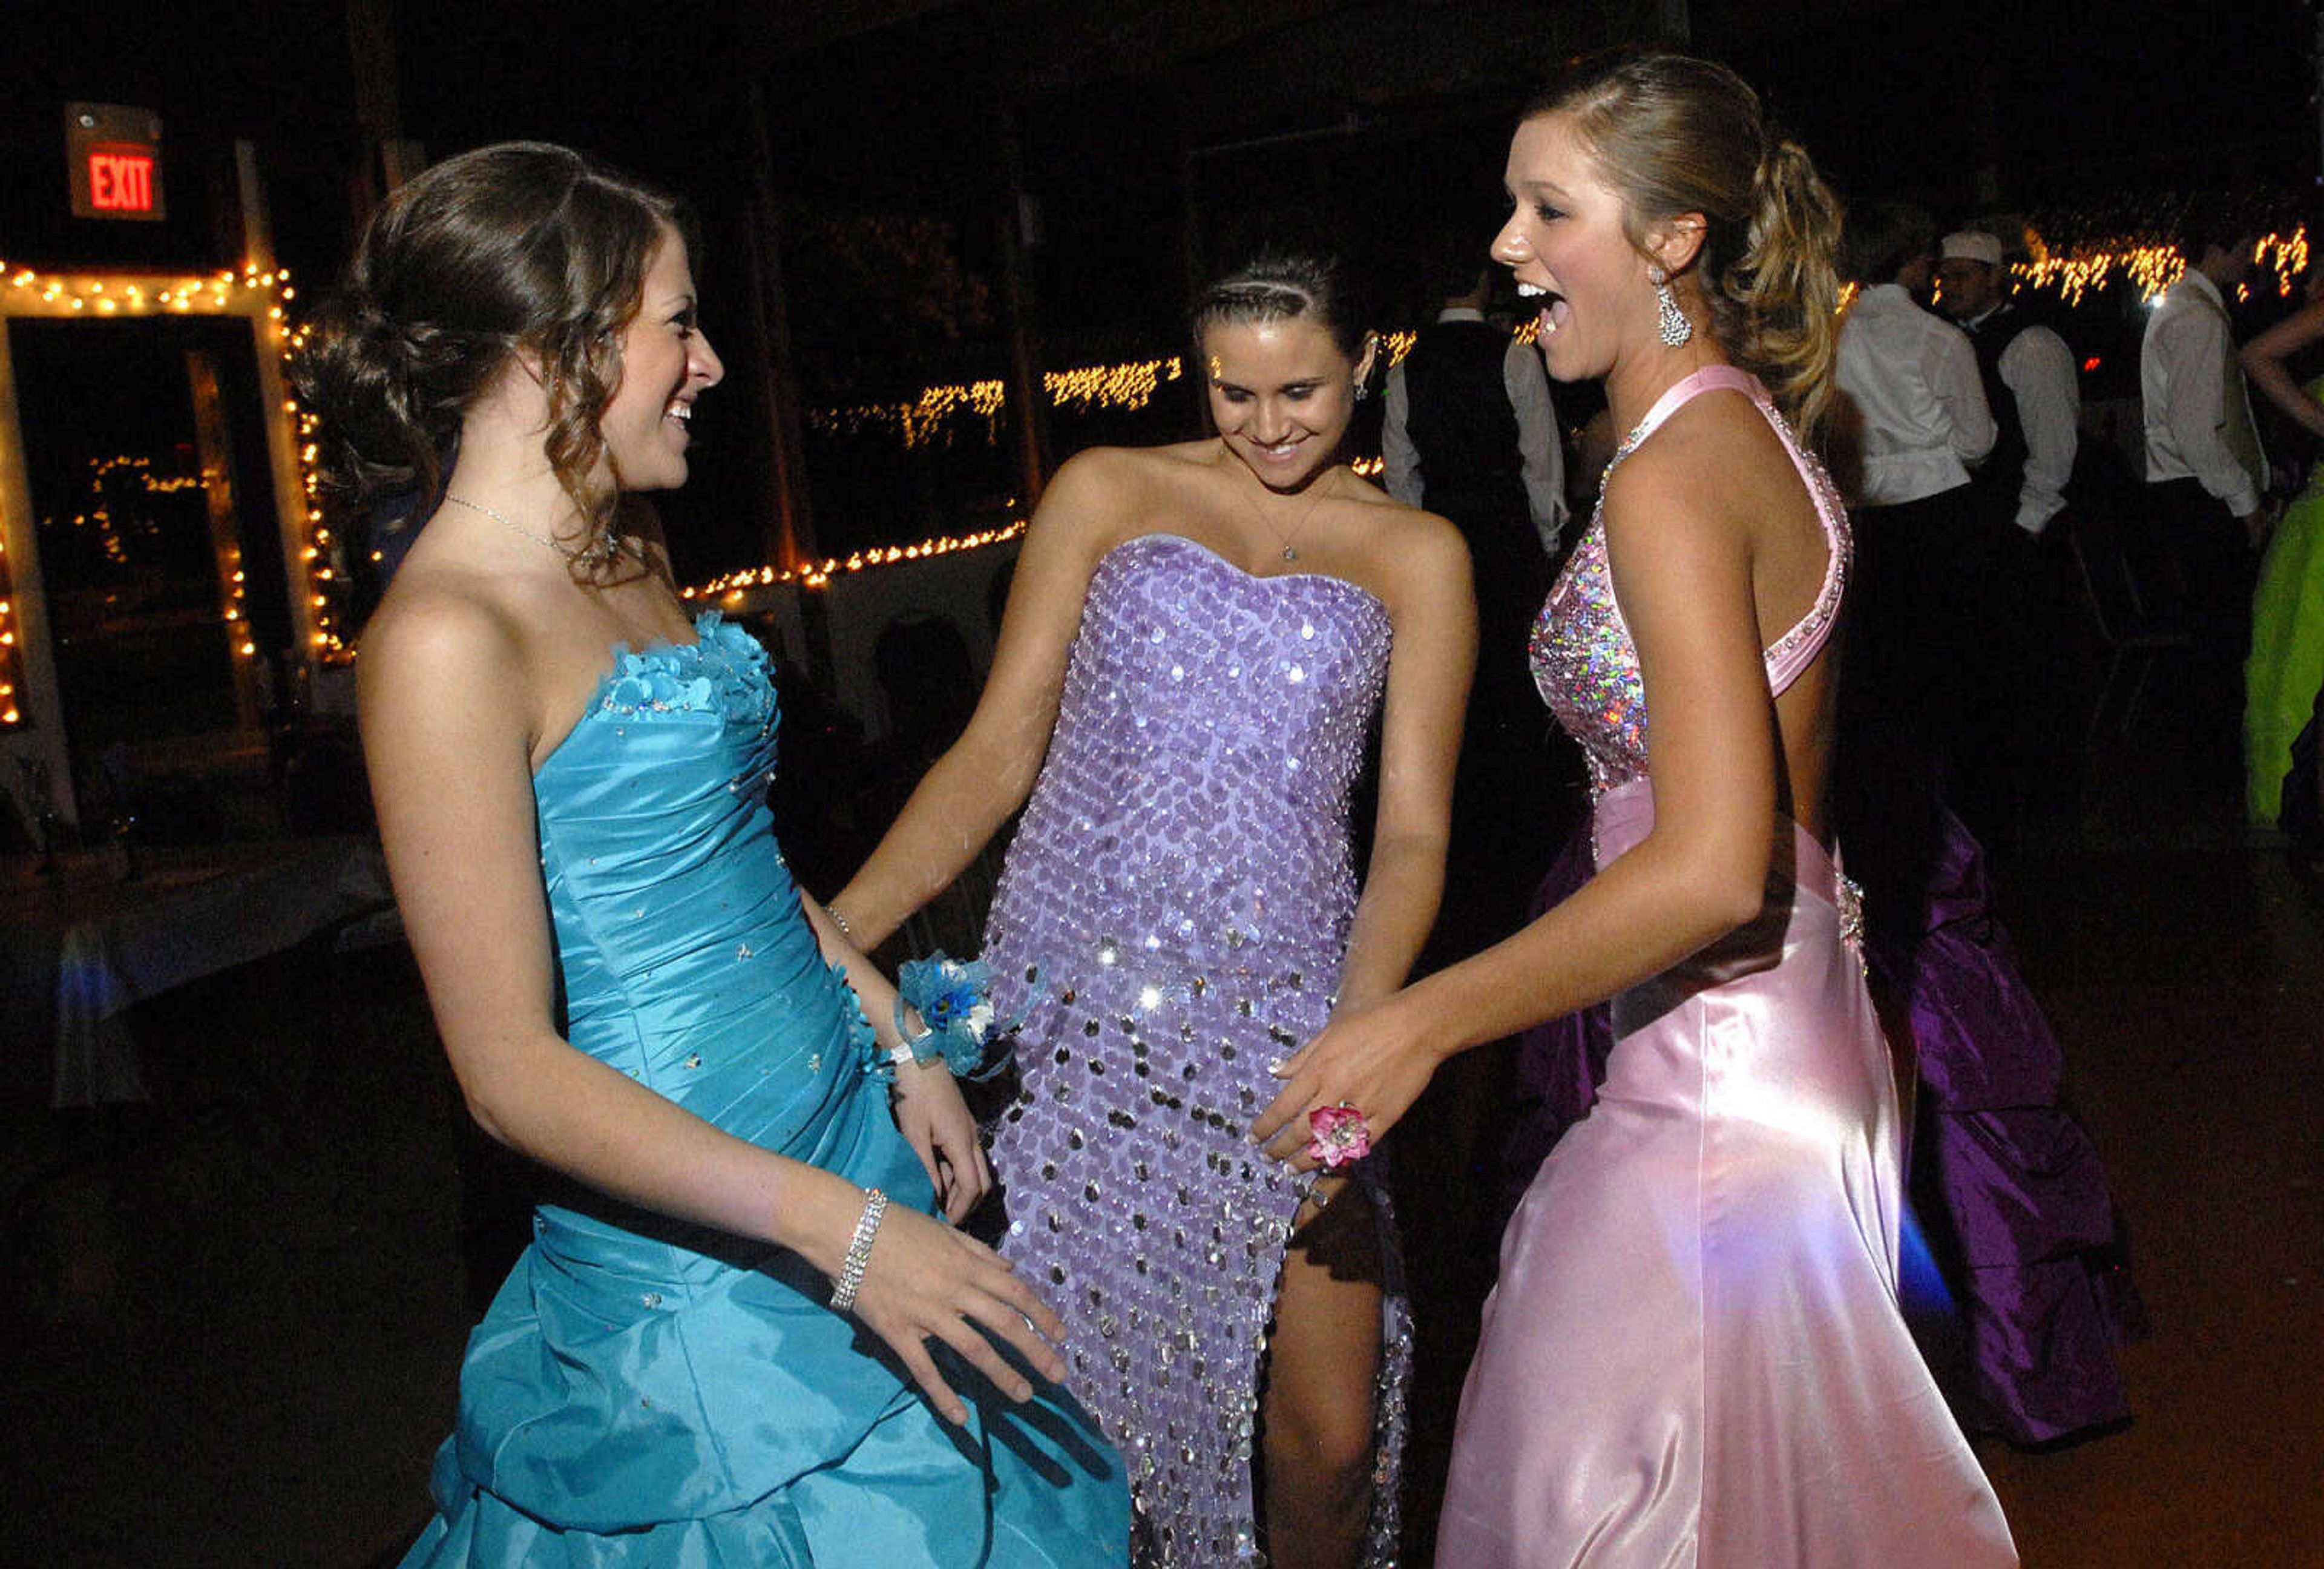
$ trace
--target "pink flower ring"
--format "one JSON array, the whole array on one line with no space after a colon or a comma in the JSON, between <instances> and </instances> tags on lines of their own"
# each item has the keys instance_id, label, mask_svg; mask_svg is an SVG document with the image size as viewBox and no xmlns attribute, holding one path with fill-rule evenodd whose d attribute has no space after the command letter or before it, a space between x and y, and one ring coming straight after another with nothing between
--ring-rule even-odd
<instances>
[{"instance_id":1,"label":"pink flower ring","mask_svg":"<svg viewBox=\"0 0 2324 1569\"><path fill-rule=\"evenodd\" d=\"M1336 1169L1362 1158L1371 1152L1371 1138L1364 1115L1347 1102L1314 1109L1308 1115L1311 1137L1305 1151L1326 1169Z\"/></svg>"}]
</instances>

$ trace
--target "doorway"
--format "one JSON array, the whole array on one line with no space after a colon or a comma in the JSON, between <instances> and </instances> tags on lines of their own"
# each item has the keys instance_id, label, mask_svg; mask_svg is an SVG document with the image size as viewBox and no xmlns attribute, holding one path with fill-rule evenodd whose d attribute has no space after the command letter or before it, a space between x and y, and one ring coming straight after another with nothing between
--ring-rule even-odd
<instances>
[{"instance_id":1,"label":"doorway","mask_svg":"<svg viewBox=\"0 0 2324 1569\"><path fill-rule=\"evenodd\" d=\"M99 813L122 814L152 798L154 782L250 771L263 795L267 723L296 655L254 341L248 321L233 316L103 321L15 318L7 324L28 484L75 796ZM165 837L173 825L145 825Z\"/></svg>"}]
</instances>

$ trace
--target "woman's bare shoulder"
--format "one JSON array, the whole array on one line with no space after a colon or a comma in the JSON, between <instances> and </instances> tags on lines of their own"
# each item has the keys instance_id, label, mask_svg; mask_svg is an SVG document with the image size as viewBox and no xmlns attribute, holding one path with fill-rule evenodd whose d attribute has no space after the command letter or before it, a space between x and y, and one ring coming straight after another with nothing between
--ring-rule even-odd
<instances>
[{"instance_id":1,"label":"woman's bare shoulder","mask_svg":"<svg viewBox=\"0 0 2324 1569\"><path fill-rule=\"evenodd\" d=\"M400 571L361 632L357 669L366 687L375 687L381 679L461 679L472 671L477 681L487 682L522 663L526 651L522 617L505 586L480 572L446 562L411 561Z\"/></svg>"},{"instance_id":2,"label":"woman's bare shoulder","mask_svg":"<svg viewBox=\"0 0 2324 1569\"><path fill-rule=\"evenodd\" d=\"M1390 604L1438 601L1448 595L1465 598L1472 593L1471 565L1467 541L1458 527L1441 515L1401 503L1367 485L1365 495L1348 498L1365 508L1364 524L1369 537L1363 550L1371 576L1388 590L1380 596Z\"/></svg>"},{"instance_id":3,"label":"woman's bare shoulder","mask_svg":"<svg viewBox=\"0 0 2324 1569\"><path fill-rule=\"evenodd\" d=\"M1813 503L1781 438L1757 407L1745 395L1720 389L1691 401L1613 470L1605 482L1606 514L1609 540L1649 523L1658 533L1741 524L1753 533L1773 514L1795 511L1809 524L1814 521Z\"/></svg>"}]
</instances>

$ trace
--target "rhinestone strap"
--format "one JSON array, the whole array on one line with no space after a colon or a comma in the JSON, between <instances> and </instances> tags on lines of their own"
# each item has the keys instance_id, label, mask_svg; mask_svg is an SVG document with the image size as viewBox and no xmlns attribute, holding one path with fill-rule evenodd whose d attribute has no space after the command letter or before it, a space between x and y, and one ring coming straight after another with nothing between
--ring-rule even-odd
<instances>
[{"instance_id":1,"label":"rhinestone strap","mask_svg":"<svg viewBox=\"0 0 2324 1569\"><path fill-rule=\"evenodd\" d=\"M833 1310L844 1313L852 1310L863 1278L875 1237L889 1201L883 1191L876 1187L866 1190L866 1198L830 1300Z\"/></svg>"}]
</instances>

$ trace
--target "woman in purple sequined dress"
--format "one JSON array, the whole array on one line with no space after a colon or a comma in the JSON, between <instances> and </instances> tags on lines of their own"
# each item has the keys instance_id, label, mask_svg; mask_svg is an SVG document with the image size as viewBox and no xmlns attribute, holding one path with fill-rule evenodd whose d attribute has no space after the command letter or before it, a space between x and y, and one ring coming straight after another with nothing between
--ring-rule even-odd
<instances>
[{"instance_id":1,"label":"woman in purple sequined dress","mask_svg":"<svg viewBox=\"0 0 2324 1569\"><path fill-rule=\"evenodd\" d=\"M1218 439L1152 449L1085 451L1061 468L1028 531L991 674L969 730L927 777L877 852L832 906L871 945L950 881L1028 797L985 934L1004 1011L1028 1011L1018 1048L1024 1091L996 1129L992 1151L1010 1210L1004 1251L1068 1320L1069 1382L1121 1449L1139 1506L1136 1557L1153 1565L1383 1564L1393 1555L1407 1352L1390 1219L1377 1183L1287 1174L1249 1144L1248 1124L1276 1091L1269 1069L1344 1008L1365 1006L1400 985L1433 921L1441 894L1453 759L1475 640L1466 550L1449 523L1397 504L1338 462L1338 449L1374 349L1347 321L1328 265L1279 257L1240 269L1203 296L1194 317ZM1360 884L1350 845L1349 797L1375 715L1380 716L1380 792L1371 858Z\"/></svg>"},{"instance_id":2,"label":"woman in purple sequined dress","mask_svg":"<svg viewBox=\"0 0 2324 1569\"><path fill-rule=\"evenodd\" d=\"M1794 434L1826 401L1834 337L1836 202L1801 149L1766 135L1754 93L1720 66L1652 55L1605 67L1538 105L1515 134L1507 178L1516 208L1493 249L1543 305L1538 324L1553 375L1602 378L1622 442L1592 521L1551 596L1533 643L1537 680L1591 765L1596 874L1517 937L1334 1023L1289 1064L1286 1094L1258 1131L1345 1099L1382 1126L1402 1114L1444 1056L1609 996L1616 1037L1598 1105L1550 1154L1511 1223L1462 1404L1436 1553L1443 1565L1988 1566L2016 1561L1997 1500L1913 1343L1898 1305L1902 1133L1890 1058L1867 992L1853 891L1841 874L1826 814L1837 671L1828 645L1846 577L1849 537L1831 483Z\"/></svg>"}]
</instances>

